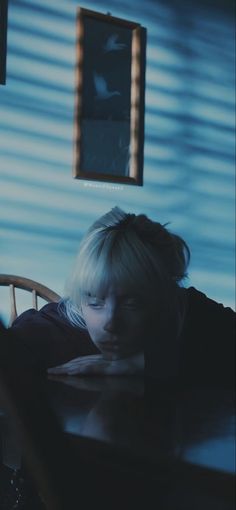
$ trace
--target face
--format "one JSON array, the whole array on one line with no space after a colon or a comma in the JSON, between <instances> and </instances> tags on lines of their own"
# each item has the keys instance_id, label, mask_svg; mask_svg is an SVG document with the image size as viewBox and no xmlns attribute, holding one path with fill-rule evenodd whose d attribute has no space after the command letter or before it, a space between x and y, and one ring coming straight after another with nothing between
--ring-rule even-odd
<instances>
[{"instance_id":1,"label":"face","mask_svg":"<svg viewBox=\"0 0 236 510\"><path fill-rule=\"evenodd\" d=\"M113 359L125 358L143 349L143 345L149 320L149 312L147 303L141 302L138 297L111 286L103 297L87 294L83 299L82 308L83 317L86 323L88 331L93 342L106 358Z\"/></svg>"}]
</instances>

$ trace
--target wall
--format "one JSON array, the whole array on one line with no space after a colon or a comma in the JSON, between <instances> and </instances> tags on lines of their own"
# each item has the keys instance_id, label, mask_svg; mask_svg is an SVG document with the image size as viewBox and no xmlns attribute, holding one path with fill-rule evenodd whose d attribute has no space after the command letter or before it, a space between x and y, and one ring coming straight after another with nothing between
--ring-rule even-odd
<instances>
[{"instance_id":1,"label":"wall","mask_svg":"<svg viewBox=\"0 0 236 510\"><path fill-rule=\"evenodd\" d=\"M77 0L9 0L8 29L7 83L0 90L0 272L19 274L38 280L62 293L65 280L84 231L97 216L117 205L131 212L143 212L159 222L171 222L170 228L184 236L193 252L188 283L201 289L213 298L234 307L234 202L234 22L231 2L207 2L137 0L134 7L130 0L84 1L80 6L141 23L147 30L146 90L144 165L144 183L142 187L76 180L72 179L75 43L75 19ZM1 311L4 317L7 306L6 297L2 297Z\"/></svg>"}]
</instances>

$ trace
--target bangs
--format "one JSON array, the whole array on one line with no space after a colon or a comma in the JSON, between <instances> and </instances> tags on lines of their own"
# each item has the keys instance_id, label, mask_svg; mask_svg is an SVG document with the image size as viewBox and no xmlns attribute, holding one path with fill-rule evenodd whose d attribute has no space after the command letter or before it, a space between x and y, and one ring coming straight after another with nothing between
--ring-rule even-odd
<instances>
[{"instance_id":1,"label":"bangs","mask_svg":"<svg viewBox=\"0 0 236 510\"><path fill-rule=\"evenodd\" d=\"M130 294L143 294L146 286L150 293L150 284L153 280L144 268L148 265L142 259L140 255L141 251L134 248L137 243L132 243L132 233L119 235L119 231L110 231L101 237L101 231L95 241L94 236L90 240L90 235L86 240L81 249L77 263L78 271L77 278L73 277L77 284L73 288L73 296L70 292L73 301L78 305L84 296L89 294L100 297L105 296L109 287L112 286Z\"/></svg>"}]
</instances>

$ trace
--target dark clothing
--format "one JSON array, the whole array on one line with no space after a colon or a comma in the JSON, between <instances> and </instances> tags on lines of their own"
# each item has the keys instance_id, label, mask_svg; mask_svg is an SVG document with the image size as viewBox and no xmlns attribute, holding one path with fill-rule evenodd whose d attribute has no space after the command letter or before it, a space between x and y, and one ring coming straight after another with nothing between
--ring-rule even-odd
<instances>
[{"instance_id":1,"label":"dark clothing","mask_svg":"<svg viewBox=\"0 0 236 510\"><path fill-rule=\"evenodd\" d=\"M179 376L181 380L187 381L196 380L204 382L208 380L211 382L218 381L232 382L234 376L235 314L233 310L215 302L202 293L192 287L183 290L186 297L187 308L184 323L179 341ZM86 331L70 324L66 317L62 316L58 311L56 303L51 303L44 306L40 311L28 310L19 316L14 323L10 331L14 333L14 341L19 357L17 362L34 367L35 371L44 371L48 368L64 363L75 357L99 353ZM148 337L145 341L144 355L145 359L145 375L159 378L155 371L155 350L157 342L149 346Z\"/></svg>"},{"instance_id":2,"label":"dark clothing","mask_svg":"<svg viewBox=\"0 0 236 510\"><path fill-rule=\"evenodd\" d=\"M222 305L209 298L204 294L191 287L187 291L189 295L187 313L181 337L182 346L180 354L180 372L186 380L210 381L223 382L233 382L235 369L235 312L230 308Z\"/></svg>"}]
</instances>

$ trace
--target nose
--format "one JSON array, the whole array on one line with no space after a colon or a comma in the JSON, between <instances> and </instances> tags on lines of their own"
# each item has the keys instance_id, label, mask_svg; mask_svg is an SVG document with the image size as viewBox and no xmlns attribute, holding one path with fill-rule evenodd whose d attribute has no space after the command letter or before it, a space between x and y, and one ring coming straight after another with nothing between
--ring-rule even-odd
<instances>
[{"instance_id":1,"label":"nose","mask_svg":"<svg viewBox=\"0 0 236 510\"><path fill-rule=\"evenodd\" d=\"M118 328L118 320L115 310L112 310L106 318L103 326L104 330L110 333L114 333L117 332Z\"/></svg>"}]
</instances>

